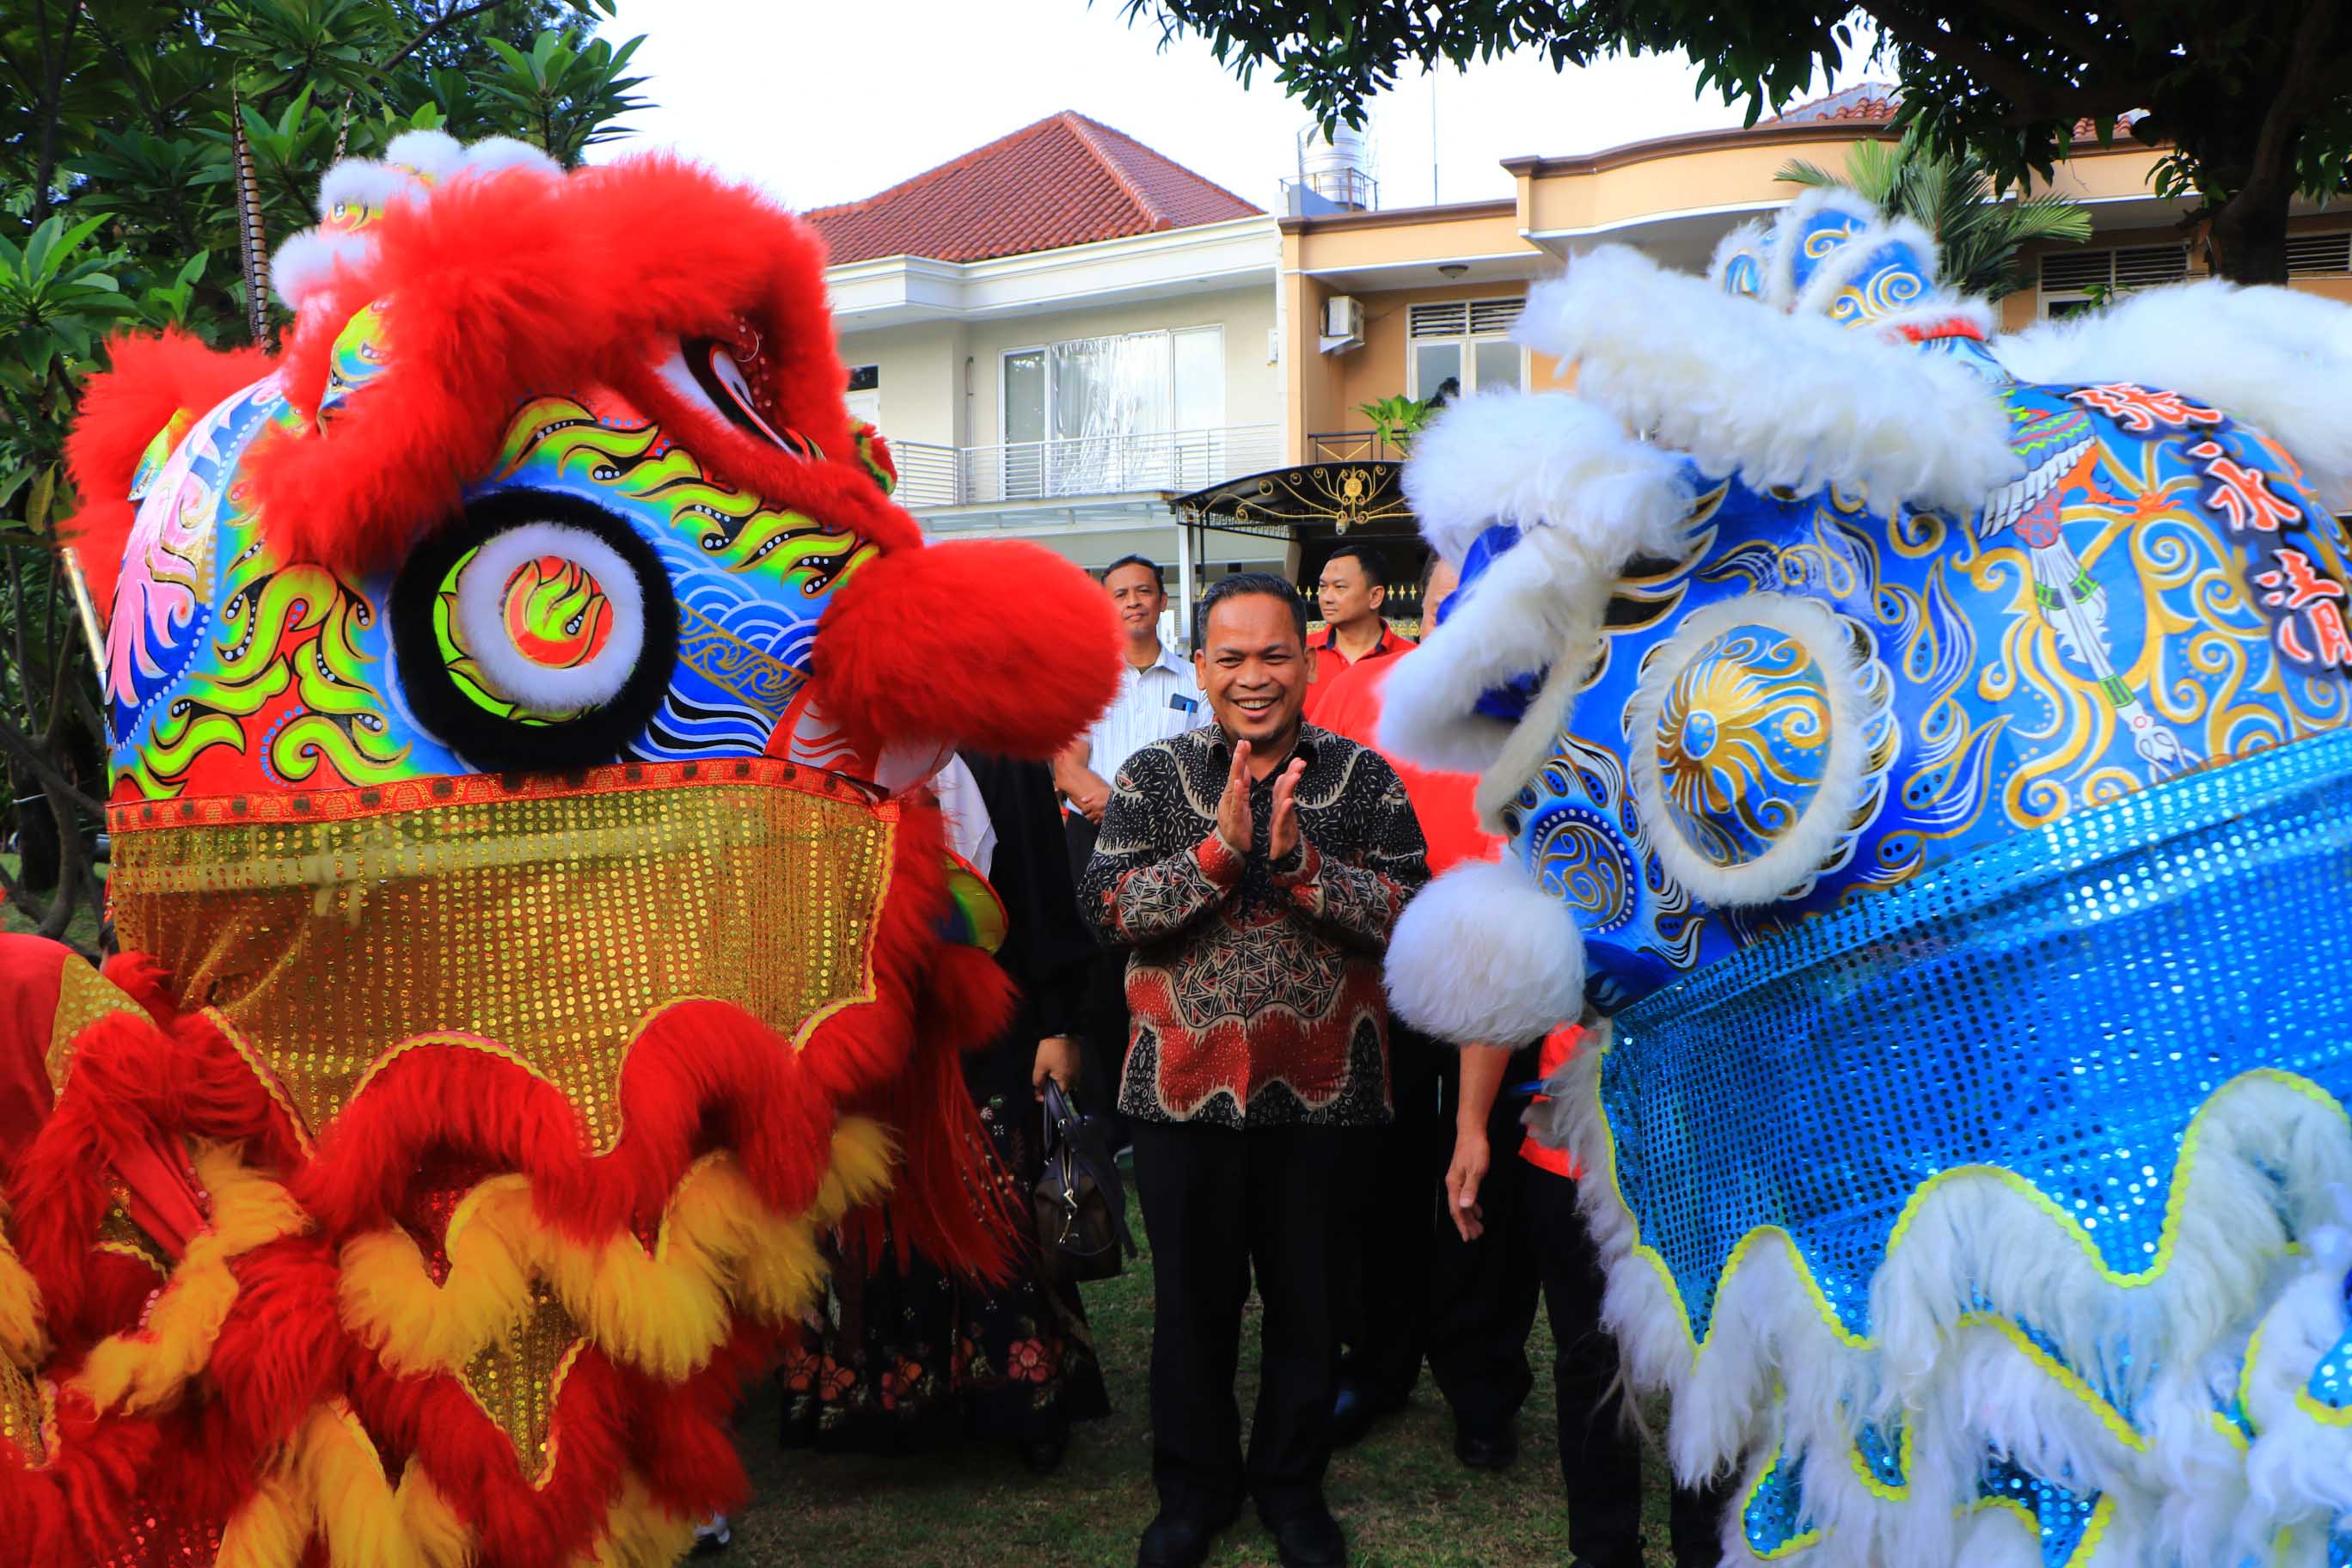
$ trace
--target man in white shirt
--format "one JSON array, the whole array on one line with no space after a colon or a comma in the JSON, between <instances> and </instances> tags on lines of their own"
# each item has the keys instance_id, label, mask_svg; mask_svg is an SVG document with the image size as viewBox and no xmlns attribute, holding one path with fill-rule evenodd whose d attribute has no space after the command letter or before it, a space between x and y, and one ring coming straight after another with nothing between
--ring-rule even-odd
<instances>
[{"instance_id":1,"label":"man in white shirt","mask_svg":"<svg viewBox=\"0 0 2352 1568\"><path fill-rule=\"evenodd\" d=\"M1105 573L1104 584L1118 612L1127 640L1119 695L1088 731L1055 763L1055 782L1073 809L1097 826L1118 769L1140 746L1184 732L1207 721L1202 696L1191 663L1162 645L1158 629L1167 601L1158 565L1144 557L1130 555L1114 563Z\"/></svg>"},{"instance_id":2,"label":"man in white shirt","mask_svg":"<svg viewBox=\"0 0 2352 1568\"><path fill-rule=\"evenodd\" d=\"M1097 834L1114 779L1129 756L1145 745L1182 733L1210 721L1192 662L1161 644L1159 626L1167 598L1157 563L1131 554L1110 564L1103 582L1118 611L1127 640L1118 695L1107 710L1054 764L1054 783L1067 803L1065 817L1074 876L1082 875L1093 854ZM1129 1039L1124 951L1108 947L1099 956L1081 1016L1084 1058L1078 1084L1082 1109L1108 1119L1114 1147L1127 1142L1122 1121L1112 1103Z\"/></svg>"}]
</instances>

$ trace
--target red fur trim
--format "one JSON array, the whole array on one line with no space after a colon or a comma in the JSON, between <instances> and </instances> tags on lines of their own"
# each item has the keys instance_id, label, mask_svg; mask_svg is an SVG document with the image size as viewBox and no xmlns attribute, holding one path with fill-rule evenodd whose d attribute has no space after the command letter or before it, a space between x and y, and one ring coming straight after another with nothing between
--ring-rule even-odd
<instances>
[{"instance_id":1,"label":"red fur trim","mask_svg":"<svg viewBox=\"0 0 2352 1568\"><path fill-rule=\"evenodd\" d=\"M245 1144L249 1161L284 1173L300 1160L292 1128L234 1049L201 1017L177 1019L169 1032L133 1014L115 1013L98 1019L75 1037L71 1074L50 1118L16 1163L8 1185L14 1237L21 1258L41 1286L52 1331L64 1344L84 1343L119 1325L109 1320L83 1321L96 1229L107 1208L109 1174L118 1174L131 1184L134 1217L169 1246L194 1217L193 1179L179 1155L183 1133Z\"/></svg>"},{"instance_id":2,"label":"red fur trim","mask_svg":"<svg viewBox=\"0 0 2352 1568\"><path fill-rule=\"evenodd\" d=\"M152 955L136 952L119 952L101 965L101 976L147 1011L159 1024L168 1026L177 1015L179 1006L176 984L161 960Z\"/></svg>"},{"instance_id":3,"label":"red fur trim","mask_svg":"<svg viewBox=\"0 0 2352 1568\"><path fill-rule=\"evenodd\" d=\"M121 1534L135 1515L129 1503L155 1464L162 1436L153 1421L99 1421L80 1401L61 1398L56 1447L40 1470L26 1467L13 1447L0 1443L0 1521L5 1521L10 1549L26 1548L26 1563L61 1564L139 1562L140 1555L117 1556Z\"/></svg>"},{"instance_id":4,"label":"red fur trim","mask_svg":"<svg viewBox=\"0 0 2352 1568\"><path fill-rule=\"evenodd\" d=\"M842 583L820 626L812 658L819 703L863 741L915 736L1031 758L1049 758L1101 713L1118 692L1118 630L1108 596L1079 571L1039 546L1013 541L942 544L872 562Z\"/></svg>"},{"instance_id":5,"label":"red fur trim","mask_svg":"<svg viewBox=\"0 0 2352 1568\"><path fill-rule=\"evenodd\" d=\"M88 379L67 447L68 469L79 506L64 531L75 545L100 618L110 615L121 563L135 510L126 497L142 455L181 407L200 417L238 390L261 379L272 368L269 355L257 348L216 353L185 332L171 329L157 337L116 337L106 344L110 368Z\"/></svg>"},{"instance_id":6,"label":"red fur trim","mask_svg":"<svg viewBox=\"0 0 2352 1568\"><path fill-rule=\"evenodd\" d=\"M634 1431L645 1415L629 1400L626 1382L603 1354L590 1346L578 1354L560 1393L554 1415L555 1457L543 1486L535 1488L523 1477L511 1444L452 1376L397 1377L371 1363L353 1376L352 1405L391 1463L417 1463L459 1514L478 1531L482 1568L568 1568L605 1526L609 1503L618 1491Z\"/></svg>"},{"instance_id":7,"label":"red fur trim","mask_svg":"<svg viewBox=\"0 0 2352 1568\"><path fill-rule=\"evenodd\" d=\"M623 1368L633 1403L646 1414L631 1432L631 1461L656 1499L676 1517L699 1519L733 1510L750 1497L751 1489L732 1436L732 1417L743 1386L775 1365L779 1336L774 1331L741 1324L704 1369L674 1389Z\"/></svg>"},{"instance_id":8,"label":"red fur trim","mask_svg":"<svg viewBox=\"0 0 2352 1568\"><path fill-rule=\"evenodd\" d=\"M358 572L387 566L457 506L463 486L488 473L511 411L529 392L609 385L640 400L719 477L824 521L841 521L851 495L886 548L915 542L912 522L885 507L856 455L823 283L821 246L806 227L755 193L671 157L654 153L550 180L515 172L458 177L425 202L397 202L373 227L374 258L339 274L286 354L286 389L299 409L314 416L334 335L362 306L381 302L389 363L321 431L268 437L248 461L268 530L296 555ZM782 420L820 445L824 462L799 461L715 417L689 417L649 373L680 336L725 335L740 317L761 333L760 389Z\"/></svg>"}]
</instances>

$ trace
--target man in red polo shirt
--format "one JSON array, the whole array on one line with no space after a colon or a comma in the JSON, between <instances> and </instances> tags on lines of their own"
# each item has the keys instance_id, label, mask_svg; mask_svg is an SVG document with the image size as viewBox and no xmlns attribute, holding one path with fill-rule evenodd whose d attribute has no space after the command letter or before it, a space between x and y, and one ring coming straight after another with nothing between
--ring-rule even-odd
<instances>
[{"instance_id":1,"label":"man in red polo shirt","mask_svg":"<svg viewBox=\"0 0 2352 1568\"><path fill-rule=\"evenodd\" d=\"M1341 1446L1360 1440L1381 1417L1403 1406L1417 1382L1424 1354L1456 1417L1456 1456L1474 1468L1502 1468L1512 1456L1511 1416L1528 1391L1524 1359L1489 1348L1507 1326L1522 1268L1493 1247L1474 1248L1434 1220L1432 1196L1448 1156L1446 1103L1454 1098L1455 1052L1391 1020L1391 1068L1395 1120L1380 1132L1379 1157L1359 1205L1360 1256L1370 1276L1347 1295L1357 1311L1346 1332L1333 1433ZM1477 822L1473 776L1423 769L1389 755L1423 833L1433 876L1465 859L1496 858L1503 846ZM1375 748L1387 679L1414 647L1396 638L1401 647L1341 669L1323 689L1318 726ZM1454 567L1433 555L1422 583L1423 626L1431 626L1458 579Z\"/></svg>"},{"instance_id":2,"label":"man in red polo shirt","mask_svg":"<svg viewBox=\"0 0 2352 1568\"><path fill-rule=\"evenodd\" d=\"M1320 709L1343 675L1356 666L1391 658L1414 646L1412 640L1390 628L1380 613L1386 597L1387 568L1377 552L1368 545L1344 542L1327 559L1318 580L1318 602L1326 627L1307 643L1313 668L1304 712L1308 721L1325 727Z\"/></svg>"}]
</instances>

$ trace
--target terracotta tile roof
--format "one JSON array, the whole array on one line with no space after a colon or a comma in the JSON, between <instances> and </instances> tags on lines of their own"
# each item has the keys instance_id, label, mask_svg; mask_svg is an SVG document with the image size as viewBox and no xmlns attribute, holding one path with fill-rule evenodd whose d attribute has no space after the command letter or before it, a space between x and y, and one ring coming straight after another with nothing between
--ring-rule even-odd
<instances>
[{"instance_id":1,"label":"terracotta tile roof","mask_svg":"<svg viewBox=\"0 0 2352 1568\"><path fill-rule=\"evenodd\" d=\"M1809 123L1831 121L1882 122L1891 121L1899 104L1899 89L1889 84L1864 81L1843 91L1790 108L1762 123Z\"/></svg>"},{"instance_id":2,"label":"terracotta tile roof","mask_svg":"<svg viewBox=\"0 0 2352 1568\"><path fill-rule=\"evenodd\" d=\"M1901 88L1885 83L1864 82L1840 92L1794 107L1760 123L1810 123L1842 121L1885 123L1891 121L1901 104ZM2075 142L2096 143L2097 121L2086 118L2078 121L2072 129L2071 139ZM2137 115L2126 114L2116 121L2114 139L2121 143L2132 141L2131 127Z\"/></svg>"},{"instance_id":3,"label":"terracotta tile roof","mask_svg":"<svg viewBox=\"0 0 2352 1568\"><path fill-rule=\"evenodd\" d=\"M824 236L835 264L903 254L950 261L973 261L1259 215L1262 210L1118 132L1076 112L1062 111L861 201L811 211L802 216Z\"/></svg>"}]
</instances>

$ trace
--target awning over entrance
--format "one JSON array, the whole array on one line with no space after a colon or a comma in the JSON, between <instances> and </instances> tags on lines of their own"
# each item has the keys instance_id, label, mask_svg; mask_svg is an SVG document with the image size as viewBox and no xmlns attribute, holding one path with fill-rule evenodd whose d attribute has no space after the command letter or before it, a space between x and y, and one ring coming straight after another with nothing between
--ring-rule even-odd
<instances>
[{"instance_id":1,"label":"awning over entrance","mask_svg":"<svg viewBox=\"0 0 2352 1568\"><path fill-rule=\"evenodd\" d=\"M1308 542L1381 536L1411 537L1418 529L1401 486L1402 462L1366 458L1354 461L1320 461L1245 476L1172 499L1169 504L1183 521L1195 527Z\"/></svg>"},{"instance_id":2,"label":"awning over entrance","mask_svg":"<svg viewBox=\"0 0 2352 1568\"><path fill-rule=\"evenodd\" d=\"M1402 488L1402 461L1370 457L1322 459L1246 476L1170 499L1167 504L1185 526L1188 542L1180 563L1179 603L1188 608L1206 574L1194 566L1216 559L1209 534L1244 535L1262 542L1284 559L1282 571L1309 596L1328 554L1343 542L1374 545L1385 564L1390 586L1383 614L1393 623L1408 628L1418 625L1419 595L1415 586L1427 552Z\"/></svg>"}]
</instances>

